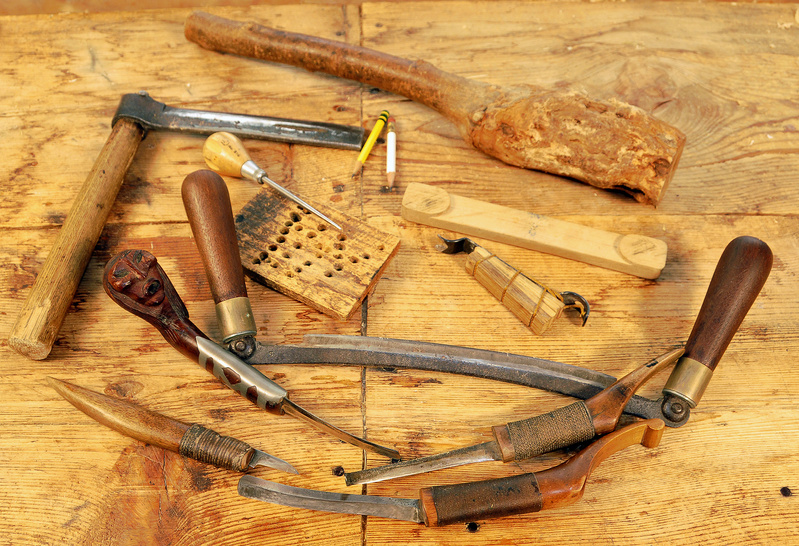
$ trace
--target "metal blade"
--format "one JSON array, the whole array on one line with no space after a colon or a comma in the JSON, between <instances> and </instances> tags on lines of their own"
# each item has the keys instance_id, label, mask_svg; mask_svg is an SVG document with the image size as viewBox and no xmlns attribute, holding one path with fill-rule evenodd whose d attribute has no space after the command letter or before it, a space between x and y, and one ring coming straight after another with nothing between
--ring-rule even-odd
<instances>
[{"instance_id":1,"label":"metal blade","mask_svg":"<svg viewBox=\"0 0 799 546\"><path fill-rule=\"evenodd\" d=\"M338 438L343 441L362 449L376 453L392 459L401 459L399 452L393 449L384 447L361 438L357 437L330 424L292 402L288 399L284 399L282 408L284 412L293 416L301 418L327 433Z\"/></svg>"},{"instance_id":2,"label":"metal blade","mask_svg":"<svg viewBox=\"0 0 799 546\"><path fill-rule=\"evenodd\" d=\"M374 516L417 523L423 523L423 518L418 500L375 496L346 494L318 491L289 486L268 481L245 474L240 480L238 486L238 493L244 497L280 505L329 512Z\"/></svg>"},{"instance_id":3,"label":"metal blade","mask_svg":"<svg viewBox=\"0 0 799 546\"><path fill-rule=\"evenodd\" d=\"M451 373L507 382L550 391L582 399L588 399L615 382L615 377L581 367L533 357L441 344L385 338L332 335L305 335L303 345L260 345L246 361L251 364L299 364L344 365L412 369ZM679 427L687 422L689 415L680 421L674 421L663 414L662 399L654 400L634 395L625 408L625 413L647 419L660 417L669 427Z\"/></svg>"},{"instance_id":4,"label":"metal blade","mask_svg":"<svg viewBox=\"0 0 799 546\"><path fill-rule=\"evenodd\" d=\"M259 450L255 449L252 457L249 463L249 467L253 468L257 466L265 466L288 473L295 474L299 474L297 470L289 463L279 458Z\"/></svg>"},{"instance_id":5,"label":"metal blade","mask_svg":"<svg viewBox=\"0 0 799 546\"><path fill-rule=\"evenodd\" d=\"M186 109L171 107L153 99L145 92L125 94L112 121L112 125L120 118L131 119L141 125L147 130L160 129L175 132L206 135L222 131L230 132L241 138L246 138L338 148L359 151L364 142L366 133L363 128L321 122L303 121L282 118Z\"/></svg>"},{"instance_id":6,"label":"metal blade","mask_svg":"<svg viewBox=\"0 0 799 546\"><path fill-rule=\"evenodd\" d=\"M491 441L480 444L454 450L448 452L349 473L345 474L346 485L353 485L371 483L444 469L473 463L497 460L502 460L499 448L495 441Z\"/></svg>"}]
</instances>

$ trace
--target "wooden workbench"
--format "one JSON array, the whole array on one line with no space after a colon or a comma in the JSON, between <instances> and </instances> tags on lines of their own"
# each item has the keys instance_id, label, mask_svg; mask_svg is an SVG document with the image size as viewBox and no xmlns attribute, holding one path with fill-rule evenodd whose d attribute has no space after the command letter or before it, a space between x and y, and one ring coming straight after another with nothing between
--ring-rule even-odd
<instances>
[{"instance_id":1,"label":"wooden workbench","mask_svg":"<svg viewBox=\"0 0 799 546\"><path fill-rule=\"evenodd\" d=\"M247 147L274 179L303 196L328 204L402 237L401 247L363 310L348 322L337 321L248 280L262 343L296 343L307 333L360 334L456 344L530 355L577 364L618 376L687 339L717 260L726 244L738 235L755 235L769 244L775 255L772 274L728 350L687 426L668 430L658 448L632 447L610 458L591 476L582 502L556 511L433 529L409 523L283 508L238 497L237 476L129 439L98 424L60 398L44 381L49 375L130 400L184 421L203 423L292 462L302 474L294 477L261 468L252 474L284 483L329 491L352 491L330 470L341 464L348 470L384 463L288 417L275 417L251 405L172 349L152 327L113 304L100 287L101 268L119 250L138 247L153 252L169 274L199 327L218 338L211 296L183 208L179 191L184 176L202 167L202 138L152 132L142 143L50 356L39 362L12 353L3 339L0 402L0 543L5 544L524 544L679 544L796 543L799 514L799 371L792 361L798 349L799 250L799 25L794 4L426 2L262 6L212 9L215 13L370 47L407 58L422 58L445 70L496 84L530 83L579 89L598 98L616 97L639 106L683 130L689 139L678 170L658 209L578 183L505 165L467 147L450 124L434 112L403 98L326 75L204 51L182 37L187 9L84 15L0 17L0 185L0 331L5 339L77 192L110 131L110 122L121 94L142 90L173 106L310 119L370 127L382 108L396 116L399 141L397 191L383 193L385 147L376 147L360 179L350 179L354 152L250 141ZM435 252L436 230L400 218L401 193L411 181L437 185L453 193L614 231L645 234L668 242L668 263L659 279L651 281L497 243L479 241L519 268L557 289L577 291L591 302L587 326L562 317L546 335L537 337L463 271L463 258ZM425 455L489 439L491 426L558 407L568 398L531 389L445 374L319 366L267 366L260 369L289 389L296 402L348 430L396 447L407 456ZM420 486L502 476L546 468L574 453L564 450L525 464L487 463L369 486L353 492L413 498ZM259 190L249 182L227 180L236 211ZM643 388L642 394L657 398L668 371Z\"/></svg>"}]
</instances>

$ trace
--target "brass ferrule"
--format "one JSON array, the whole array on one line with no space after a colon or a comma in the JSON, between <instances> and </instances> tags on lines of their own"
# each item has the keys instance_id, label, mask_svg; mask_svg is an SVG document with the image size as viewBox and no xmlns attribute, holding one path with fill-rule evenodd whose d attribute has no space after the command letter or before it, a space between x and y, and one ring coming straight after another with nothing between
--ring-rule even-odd
<instances>
[{"instance_id":1,"label":"brass ferrule","mask_svg":"<svg viewBox=\"0 0 799 546\"><path fill-rule=\"evenodd\" d=\"M700 362L687 357L682 357L678 362L663 389L663 394L671 394L679 397L685 400L693 409L698 404L712 377L713 371Z\"/></svg>"},{"instance_id":2,"label":"brass ferrule","mask_svg":"<svg viewBox=\"0 0 799 546\"><path fill-rule=\"evenodd\" d=\"M221 302L216 305L216 313L223 337L223 342L227 343L236 338L249 335L254 336L257 331L249 299L248 297L237 297Z\"/></svg>"}]
</instances>

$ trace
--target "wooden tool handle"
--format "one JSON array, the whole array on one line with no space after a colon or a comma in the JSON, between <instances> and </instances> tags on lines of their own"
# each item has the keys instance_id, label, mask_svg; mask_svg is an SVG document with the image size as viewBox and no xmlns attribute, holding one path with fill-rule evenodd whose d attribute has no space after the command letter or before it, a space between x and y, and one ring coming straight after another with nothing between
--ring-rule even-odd
<instances>
[{"instance_id":1,"label":"wooden tool handle","mask_svg":"<svg viewBox=\"0 0 799 546\"><path fill-rule=\"evenodd\" d=\"M215 171L223 175L238 178L243 178L242 167L251 159L245 147L239 138L232 134L227 132L218 132L209 136L206 140L203 146L203 157L207 165Z\"/></svg>"},{"instance_id":2,"label":"wooden tool handle","mask_svg":"<svg viewBox=\"0 0 799 546\"><path fill-rule=\"evenodd\" d=\"M9 346L17 352L34 360L42 360L48 356L97 242L143 135L143 129L133 121L123 119L117 122L74 201L45 262L30 291L9 334Z\"/></svg>"},{"instance_id":3,"label":"wooden tool handle","mask_svg":"<svg viewBox=\"0 0 799 546\"><path fill-rule=\"evenodd\" d=\"M757 238L744 236L736 238L728 244L719 260L702 305L686 345L685 357L698 361L710 369L714 370L768 277L772 266L773 256L767 244Z\"/></svg>"},{"instance_id":4,"label":"wooden tool handle","mask_svg":"<svg viewBox=\"0 0 799 546\"><path fill-rule=\"evenodd\" d=\"M474 250L468 255L465 268L475 279L519 318L532 331L537 334L543 334L560 315L565 307L564 302L555 293L526 276L481 246L476 246Z\"/></svg>"},{"instance_id":5,"label":"wooden tool handle","mask_svg":"<svg viewBox=\"0 0 799 546\"><path fill-rule=\"evenodd\" d=\"M113 257L105 267L103 278L103 286L110 298L124 309L152 324L173 347L192 360L198 363L199 351L196 339L200 337L207 338L205 334L190 321L188 311L168 277L151 253L141 250L126 250Z\"/></svg>"},{"instance_id":6,"label":"wooden tool handle","mask_svg":"<svg viewBox=\"0 0 799 546\"><path fill-rule=\"evenodd\" d=\"M614 430L618 423L624 408L637 390L653 376L668 366L673 365L685 350L679 348L668 352L640 366L587 400L576 402L545 414L499 426L493 428L495 438L502 454L503 461L522 460L565 447L589 440L595 436L605 434Z\"/></svg>"},{"instance_id":7,"label":"wooden tool handle","mask_svg":"<svg viewBox=\"0 0 799 546\"><path fill-rule=\"evenodd\" d=\"M609 456L631 445L639 443L650 448L658 445L665 425L660 419L654 419L636 423L602 437L566 462L554 468L538 473L530 473L509 477L475 482L425 488L420 491L420 502L424 510L425 524L435 526L527 513L569 505L583 497L586 482L592 471Z\"/></svg>"},{"instance_id":8,"label":"wooden tool handle","mask_svg":"<svg viewBox=\"0 0 799 546\"><path fill-rule=\"evenodd\" d=\"M184 179L182 187L182 198L195 241L202 259L215 303L219 303L234 298L247 297L247 294L229 193L226 184L218 174L208 170L199 170L190 174Z\"/></svg>"},{"instance_id":9,"label":"wooden tool handle","mask_svg":"<svg viewBox=\"0 0 799 546\"><path fill-rule=\"evenodd\" d=\"M425 62L406 60L362 47L302 34L281 31L250 22L237 22L195 10L187 19L184 28L186 38L206 49L286 64L353 80L410 98L448 115L454 109L461 115L470 109L483 94L482 90L490 87L486 84L446 73Z\"/></svg>"},{"instance_id":10,"label":"wooden tool handle","mask_svg":"<svg viewBox=\"0 0 799 546\"><path fill-rule=\"evenodd\" d=\"M773 259L772 251L765 242L753 237L743 236L735 239L728 244L719 260L693 328L685 347L685 353L664 387L664 393L684 397L693 408L699 402L718 363L763 286L771 270Z\"/></svg>"},{"instance_id":11,"label":"wooden tool handle","mask_svg":"<svg viewBox=\"0 0 799 546\"><path fill-rule=\"evenodd\" d=\"M217 319L223 335L223 342L228 343L238 338L255 336L256 326L246 288L229 193L226 185L220 176L210 170L200 170L190 174L184 180L182 188L183 201L196 243L201 256L216 306ZM242 345L242 350L249 348L253 351L254 343Z\"/></svg>"},{"instance_id":12,"label":"wooden tool handle","mask_svg":"<svg viewBox=\"0 0 799 546\"><path fill-rule=\"evenodd\" d=\"M667 247L665 242L641 235L623 235L576 224L452 194L438 187L411 182L407 188L402 200L402 215L406 220L555 255L649 279L657 279L666 263Z\"/></svg>"},{"instance_id":13,"label":"wooden tool handle","mask_svg":"<svg viewBox=\"0 0 799 546\"><path fill-rule=\"evenodd\" d=\"M247 470L251 459L255 452L249 445L234 438L220 435L212 430L196 424L190 425L146 409L127 401L111 397L50 377L46 379L50 386L74 406L102 424L129 437L160 448L172 451L199 461L230 470L243 471Z\"/></svg>"}]
</instances>

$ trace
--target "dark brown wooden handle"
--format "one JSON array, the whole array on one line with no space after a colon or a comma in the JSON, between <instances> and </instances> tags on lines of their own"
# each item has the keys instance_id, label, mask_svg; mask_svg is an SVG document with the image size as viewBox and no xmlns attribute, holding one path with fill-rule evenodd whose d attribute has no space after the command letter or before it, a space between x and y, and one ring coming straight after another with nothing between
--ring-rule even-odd
<instances>
[{"instance_id":1,"label":"dark brown wooden handle","mask_svg":"<svg viewBox=\"0 0 799 546\"><path fill-rule=\"evenodd\" d=\"M482 96L482 90L488 88L486 84L444 72L425 62L414 62L343 42L269 28L255 23L234 21L198 11L187 17L184 31L187 39L196 43L206 49L291 65L356 81L404 96L448 115L455 108L460 114L467 109L462 105L475 103L475 95Z\"/></svg>"},{"instance_id":2,"label":"dark brown wooden handle","mask_svg":"<svg viewBox=\"0 0 799 546\"><path fill-rule=\"evenodd\" d=\"M527 513L569 505L577 501L583 496L586 482L593 470L609 456L631 445L640 444L650 448L659 445L665 425L659 418L635 423L606 435L591 444L569 460L553 468L537 473L528 473L510 477L444 486L436 486L420 490L420 503L423 509L425 525L436 526Z\"/></svg>"},{"instance_id":3,"label":"dark brown wooden handle","mask_svg":"<svg viewBox=\"0 0 799 546\"><path fill-rule=\"evenodd\" d=\"M685 356L701 363L709 369L714 370L764 284L771 270L773 258L771 250L766 243L754 237L744 236L735 239L729 243L719 260L694 326L687 342Z\"/></svg>"},{"instance_id":4,"label":"dark brown wooden handle","mask_svg":"<svg viewBox=\"0 0 799 546\"><path fill-rule=\"evenodd\" d=\"M773 258L770 248L762 241L753 237L743 236L731 241L722 254L712 278L703 303L685 348L685 355L680 360L664 386L663 392L665 396L663 407L664 415L676 422L688 417L685 404L692 408L698 404L706 389L714 371L730 342L764 284L771 269Z\"/></svg>"},{"instance_id":5,"label":"dark brown wooden handle","mask_svg":"<svg viewBox=\"0 0 799 546\"><path fill-rule=\"evenodd\" d=\"M215 304L238 297L247 297L247 294L229 193L224 180L215 172L208 170L199 170L190 174L184 179L182 187L182 198L195 241L202 259Z\"/></svg>"},{"instance_id":6,"label":"dark brown wooden handle","mask_svg":"<svg viewBox=\"0 0 799 546\"><path fill-rule=\"evenodd\" d=\"M173 347L197 363L199 355L196 337L208 337L190 321L188 311L168 277L151 253L141 250L126 250L113 257L105 267L103 278L103 286L109 297L124 309L152 324Z\"/></svg>"},{"instance_id":7,"label":"dark brown wooden handle","mask_svg":"<svg viewBox=\"0 0 799 546\"><path fill-rule=\"evenodd\" d=\"M75 199L42 268L35 281L9 334L9 346L17 352L34 360L45 359L50 352L96 244L99 238L143 135L143 129L133 121L123 119L116 123L109 137Z\"/></svg>"}]
</instances>

